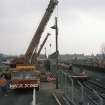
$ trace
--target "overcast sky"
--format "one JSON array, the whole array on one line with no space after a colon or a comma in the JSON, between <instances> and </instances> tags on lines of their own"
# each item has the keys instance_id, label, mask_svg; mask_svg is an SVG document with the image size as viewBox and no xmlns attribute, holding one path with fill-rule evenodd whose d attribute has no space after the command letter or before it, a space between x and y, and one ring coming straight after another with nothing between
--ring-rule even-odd
<instances>
[{"instance_id":1,"label":"overcast sky","mask_svg":"<svg viewBox=\"0 0 105 105\"><path fill-rule=\"evenodd\" d=\"M92 54L100 53L100 47L104 42L105 44L105 0L60 0L59 4L58 9L59 10L55 9L53 14L42 36L41 41L41 43L48 31L52 34L49 38L45 46L47 47L47 53L49 54L55 51L55 43L54 45L55 39L55 35L54 30L49 29L54 23L54 18L57 14L57 10L58 12L59 32L59 47L60 53L64 54L68 53L69 54L77 53ZM45 11L49 2L49 0L0 0L0 53L13 54L24 54L30 42ZM49 46L50 42L52 45L51 49ZM44 54L44 49L42 51Z\"/></svg>"}]
</instances>

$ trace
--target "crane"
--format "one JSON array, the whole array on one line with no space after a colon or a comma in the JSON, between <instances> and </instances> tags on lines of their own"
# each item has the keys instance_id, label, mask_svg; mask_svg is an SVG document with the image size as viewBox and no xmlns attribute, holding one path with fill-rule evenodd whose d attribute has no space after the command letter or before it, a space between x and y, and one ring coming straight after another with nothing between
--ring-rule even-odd
<instances>
[{"instance_id":1,"label":"crane","mask_svg":"<svg viewBox=\"0 0 105 105\"><path fill-rule=\"evenodd\" d=\"M38 51L37 56L39 56L41 51L47 40L50 35L50 33L48 33L40 47Z\"/></svg>"},{"instance_id":2,"label":"crane","mask_svg":"<svg viewBox=\"0 0 105 105\"><path fill-rule=\"evenodd\" d=\"M58 0L50 0L50 1L46 10L43 17L42 18L42 19L34 35L30 44L29 45L27 50L25 54L17 58L12 60L10 66L11 67L16 67L16 64L32 64L32 59L36 59L37 55L36 57L38 45L40 41L40 39L45 28L51 16L51 15L53 12L58 3ZM34 53L34 57L33 55Z\"/></svg>"},{"instance_id":3,"label":"crane","mask_svg":"<svg viewBox=\"0 0 105 105\"><path fill-rule=\"evenodd\" d=\"M40 71L38 71L37 66L37 64L35 62L33 65L32 60L33 59L34 61L34 56L36 60L37 55L36 57L37 50L40 40L40 39L45 28L50 18L52 13L53 13L55 7L58 3L58 0L50 0L48 7L45 12L44 16L43 16L41 21L36 31L28 48L24 56L21 57L13 62L14 63L12 67L16 69L13 69L11 73L12 74L11 77L12 78L11 81L10 85L11 89L17 89L22 88L22 89L26 88L24 89L29 88L37 88L35 89L39 90L40 84ZM43 42L38 52L38 56L40 53L40 52L44 45L49 35L48 33L47 36ZM27 78L27 74L30 74L30 77L29 75L27 80L26 78ZM34 76L34 80L32 77L33 73L35 77ZM21 78L20 80L20 75L22 75ZM17 75L18 79L15 78ZM18 85L17 83L18 80ZM34 65L35 63L36 65Z\"/></svg>"},{"instance_id":4,"label":"crane","mask_svg":"<svg viewBox=\"0 0 105 105\"><path fill-rule=\"evenodd\" d=\"M30 63L31 63L33 55L34 52L35 54L38 47L38 45L40 41L40 39L45 28L50 18L52 13L53 13L55 7L58 3L58 0L50 0L48 7L46 10L44 15L35 33L29 46L25 54L25 60Z\"/></svg>"},{"instance_id":5,"label":"crane","mask_svg":"<svg viewBox=\"0 0 105 105\"><path fill-rule=\"evenodd\" d=\"M35 63L37 58L40 54L41 51L47 40L50 35L50 33L48 33L44 40L40 46L40 47L37 53L35 51L32 57L32 63Z\"/></svg>"}]
</instances>

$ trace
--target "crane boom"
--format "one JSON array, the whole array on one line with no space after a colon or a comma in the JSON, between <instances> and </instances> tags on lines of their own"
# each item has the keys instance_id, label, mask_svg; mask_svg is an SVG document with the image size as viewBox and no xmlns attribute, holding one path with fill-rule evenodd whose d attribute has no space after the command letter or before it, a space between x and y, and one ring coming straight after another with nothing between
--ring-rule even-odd
<instances>
[{"instance_id":1,"label":"crane boom","mask_svg":"<svg viewBox=\"0 0 105 105\"><path fill-rule=\"evenodd\" d=\"M50 34L48 33L40 47L38 51L37 56L39 56L41 51L47 40Z\"/></svg>"},{"instance_id":2,"label":"crane boom","mask_svg":"<svg viewBox=\"0 0 105 105\"><path fill-rule=\"evenodd\" d=\"M36 63L37 59L37 58L40 54L41 51L47 40L50 34L48 33L44 40L40 46L39 50L38 51L38 52L35 51L32 56L32 58L31 63L33 63L31 64Z\"/></svg>"},{"instance_id":3,"label":"crane boom","mask_svg":"<svg viewBox=\"0 0 105 105\"><path fill-rule=\"evenodd\" d=\"M49 21L51 14L52 14L55 7L58 3L58 0L50 0L48 7L46 10L46 11L37 29L35 33L33 38L32 39L32 40L25 54L25 58L27 62L31 62L30 61L32 57L34 51L35 52L37 49L41 36L45 28L45 26L46 26L48 21Z\"/></svg>"}]
</instances>

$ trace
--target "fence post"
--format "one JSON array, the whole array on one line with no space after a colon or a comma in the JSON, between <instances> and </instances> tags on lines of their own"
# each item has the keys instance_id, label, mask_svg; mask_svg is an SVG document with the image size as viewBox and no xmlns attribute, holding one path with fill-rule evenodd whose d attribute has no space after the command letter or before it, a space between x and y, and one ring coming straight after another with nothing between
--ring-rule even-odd
<instances>
[{"instance_id":1,"label":"fence post","mask_svg":"<svg viewBox=\"0 0 105 105\"><path fill-rule=\"evenodd\" d=\"M72 90L71 94L72 98L72 102L73 102L74 94L74 82L71 76L69 76L72 84L71 83L72 87L72 88L71 92Z\"/></svg>"},{"instance_id":2,"label":"fence post","mask_svg":"<svg viewBox=\"0 0 105 105\"><path fill-rule=\"evenodd\" d=\"M65 77L64 75L65 83L65 89L64 87L65 91L64 89L65 92L65 96L67 92L67 77L66 73L64 73Z\"/></svg>"},{"instance_id":3,"label":"fence post","mask_svg":"<svg viewBox=\"0 0 105 105\"><path fill-rule=\"evenodd\" d=\"M61 70L61 89L63 89L63 72Z\"/></svg>"},{"instance_id":4,"label":"fence post","mask_svg":"<svg viewBox=\"0 0 105 105\"><path fill-rule=\"evenodd\" d=\"M80 81L78 81L79 86L80 84L81 90L81 102L83 105L84 95L84 88Z\"/></svg>"}]
</instances>

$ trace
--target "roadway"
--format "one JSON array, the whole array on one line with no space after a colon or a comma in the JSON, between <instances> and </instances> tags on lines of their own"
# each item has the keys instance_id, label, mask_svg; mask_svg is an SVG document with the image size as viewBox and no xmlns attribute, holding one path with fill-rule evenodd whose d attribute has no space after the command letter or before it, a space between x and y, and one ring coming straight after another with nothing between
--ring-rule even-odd
<instances>
[{"instance_id":1,"label":"roadway","mask_svg":"<svg viewBox=\"0 0 105 105\"><path fill-rule=\"evenodd\" d=\"M9 90L9 91L4 94L5 95L0 95L0 105L32 105L33 96L33 92L32 90L28 91L30 90L26 90L22 91L24 90L18 91ZM53 96L52 95L53 90L55 86L54 85L53 83L42 83L40 91L38 92L37 99L38 105L58 105L55 100Z\"/></svg>"},{"instance_id":2,"label":"roadway","mask_svg":"<svg viewBox=\"0 0 105 105\"><path fill-rule=\"evenodd\" d=\"M26 91L28 92L22 91L13 91L11 90L6 93L2 95L0 95L0 105L30 105L30 104L32 101L32 91Z\"/></svg>"}]
</instances>

